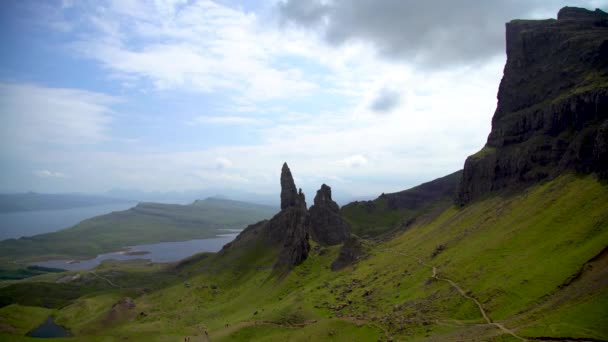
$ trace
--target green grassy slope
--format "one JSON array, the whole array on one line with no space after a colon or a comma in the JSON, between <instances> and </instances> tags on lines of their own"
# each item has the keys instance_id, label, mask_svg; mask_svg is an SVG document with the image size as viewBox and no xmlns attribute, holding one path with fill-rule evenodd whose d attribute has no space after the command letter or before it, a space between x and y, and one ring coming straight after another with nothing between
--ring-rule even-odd
<instances>
[{"instance_id":1,"label":"green grassy slope","mask_svg":"<svg viewBox=\"0 0 608 342\"><path fill-rule=\"evenodd\" d=\"M376 237L385 233L407 228L417 219L432 217L452 205L460 179L463 171L458 171L451 174L400 192L383 194L373 201L353 202L342 207L341 213L350 226L354 234L364 237Z\"/></svg>"},{"instance_id":2,"label":"green grassy slope","mask_svg":"<svg viewBox=\"0 0 608 342\"><path fill-rule=\"evenodd\" d=\"M55 258L89 258L101 253L115 251L129 245L214 237L219 234L226 233L225 229L242 229L248 224L267 218L276 213L276 208L235 201L218 199L207 199L188 205L141 203L131 209L99 216L84 221L71 228L52 233L43 234L32 237L0 241L0 262L40 260Z\"/></svg>"},{"instance_id":3,"label":"green grassy slope","mask_svg":"<svg viewBox=\"0 0 608 342\"><path fill-rule=\"evenodd\" d=\"M190 336L204 337L206 330L212 340L240 341L331 340L340 341L363 340L416 340L517 341L511 333L524 338L559 338L608 340L608 254L605 249L608 244L608 186L591 176L564 175L555 180L534 186L516 195L490 197L461 208L449 208L430 222L416 222L405 232L388 242L373 246L371 255L354 267L338 272L330 271L329 266L338 254L339 246L324 248L313 245L310 257L286 276L277 277L272 268L278 249L253 243L225 253L200 255L172 270L177 278L158 288L133 295L137 306L134 312L146 315L127 315L110 323L105 318L114 303L125 294L116 289L84 296L54 311L58 323L71 328L82 339L114 341L124 338L170 341ZM28 307L10 305L0 310L0 323L6 322L3 331ZM487 323L473 299L477 300L490 320L504 327ZM454 281L469 297L464 297L447 279ZM120 275L111 279L120 284ZM158 271L149 270L151 278ZM81 314L88 307L91 314ZM438 277L433 277L433 266Z\"/></svg>"}]
</instances>

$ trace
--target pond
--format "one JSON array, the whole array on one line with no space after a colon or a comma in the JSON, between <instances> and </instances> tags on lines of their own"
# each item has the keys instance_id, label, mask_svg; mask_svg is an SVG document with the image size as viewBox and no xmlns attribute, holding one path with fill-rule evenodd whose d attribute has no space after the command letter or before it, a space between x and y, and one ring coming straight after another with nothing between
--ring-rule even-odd
<instances>
[{"instance_id":1,"label":"pond","mask_svg":"<svg viewBox=\"0 0 608 342\"><path fill-rule=\"evenodd\" d=\"M53 316L49 316L45 322L39 326L26 334L30 337L47 338L70 337L74 335L66 328L56 324Z\"/></svg>"}]
</instances>

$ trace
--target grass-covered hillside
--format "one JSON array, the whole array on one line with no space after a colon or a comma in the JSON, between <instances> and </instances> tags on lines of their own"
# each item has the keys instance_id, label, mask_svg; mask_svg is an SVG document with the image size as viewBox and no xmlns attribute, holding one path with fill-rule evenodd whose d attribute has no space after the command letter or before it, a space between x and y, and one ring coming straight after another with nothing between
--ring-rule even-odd
<instances>
[{"instance_id":1,"label":"grass-covered hillside","mask_svg":"<svg viewBox=\"0 0 608 342\"><path fill-rule=\"evenodd\" d=\"M0 262L39 260L54 258L89 258L101 253L115 251L129 245L214 237L219 234L227 233L226 229L242 229L248 224L268 218L278 211L273 207L215 198L208 198L189 205L150 203L141 203L131 209L99 216L83 221L73 227L56 232L17 239L11 239L0 242Z\"/></svg>"},{"instance_id":2,"label":"grass-covered hillside","mask_svg":"<svg viewBox=\"0 0 608 342\"><path fill-rule=\"evenodd\" d=\"M452 205L463 171L458 171L451 174L400 192L384 194L372 201L359 201L350 203L341 208L341 213L355 234L365 237L376 237L387 233L406 228L417 220L430 218Z\"/></svg>"},{"instance_id":3,"label":"grass-covered hillside","mask_svg":"<svg viewBox=\"0 0 608 342\"><path fill-rule=\"evenodd\" d=\"M339 253L339 246L325 247L313 245L309 257L285 276L272 273L278 250L251 241L218 254L202 254L174 266L106 265L96 270L39 276L0 289L0 294L4 307L0 308L0 339L28 341L23 335L52 315L76 336L70 340L103 341L134 340L165 341L201 340L224 341L299 341L322 340L347 341L359 340L514 341L525 339L608 341L608 253L608 186L592 176L567 174L515 194L505 195L495 194L461 208L452 206L428 221L418 221L388 242L372 245L368 257L352 267L334 273L329 266ZM71 298L60 286L73 286L84 289L81 297ZM45 297L51 308L41 308L44 303L38 297ZM151 277L158 280L152 288L148 284ZM21 287L27 287L27 296L19 294ZM133 298L133 305L126 305L125 297Z\"/></svg>"}]
</instances>

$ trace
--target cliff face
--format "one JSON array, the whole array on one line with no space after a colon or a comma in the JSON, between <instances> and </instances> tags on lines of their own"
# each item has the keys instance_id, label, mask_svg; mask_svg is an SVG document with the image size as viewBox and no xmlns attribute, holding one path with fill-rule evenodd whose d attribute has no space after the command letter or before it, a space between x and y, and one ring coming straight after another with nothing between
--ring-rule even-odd
<instances>
[{"instance_id":1,"label":"cliff face","mask_svg":"<svg viewBox=\"0 0 608 342\"><path fill-rule=\"evenodd\" d=\"M492 129L484 149L466 159L456 202L462 205L489 192L514 186L528 184L547 178L555 177L566 170L575 170L579 172L597 172L602 175L607 173L608 87L608 14L599 10L591 11L577 8L565 7L558 14L558 20L514 20L506 25L506 43L507 61L498 93L498 105L492 120Z\"/></svg>"}]
</instances>

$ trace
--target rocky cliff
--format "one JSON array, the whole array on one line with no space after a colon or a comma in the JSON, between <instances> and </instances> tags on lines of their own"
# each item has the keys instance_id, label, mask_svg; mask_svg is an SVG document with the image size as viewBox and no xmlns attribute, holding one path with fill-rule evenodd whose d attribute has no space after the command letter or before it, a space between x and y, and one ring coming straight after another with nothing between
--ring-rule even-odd
<instances>
[{"instance_id":1,"label":"rocky cliff","mask_svg":"<svg viewBox=\"0 0 608 342\"><path fill-rule=\"evenodd\" d=\"M514 20L506 24L506 46L507 60L498 93L498 105L492 120L492 129L484 149L466 159L456 202L463 205L489 192L519 185L526 185L544 179L554 177L566 170L574 170L580 172L597 172L602 175L607 173L608 89L608 14L600 10L590 11L578 8L566 7L559 11L557 20Z\"/></svg>"}]
</instances>

